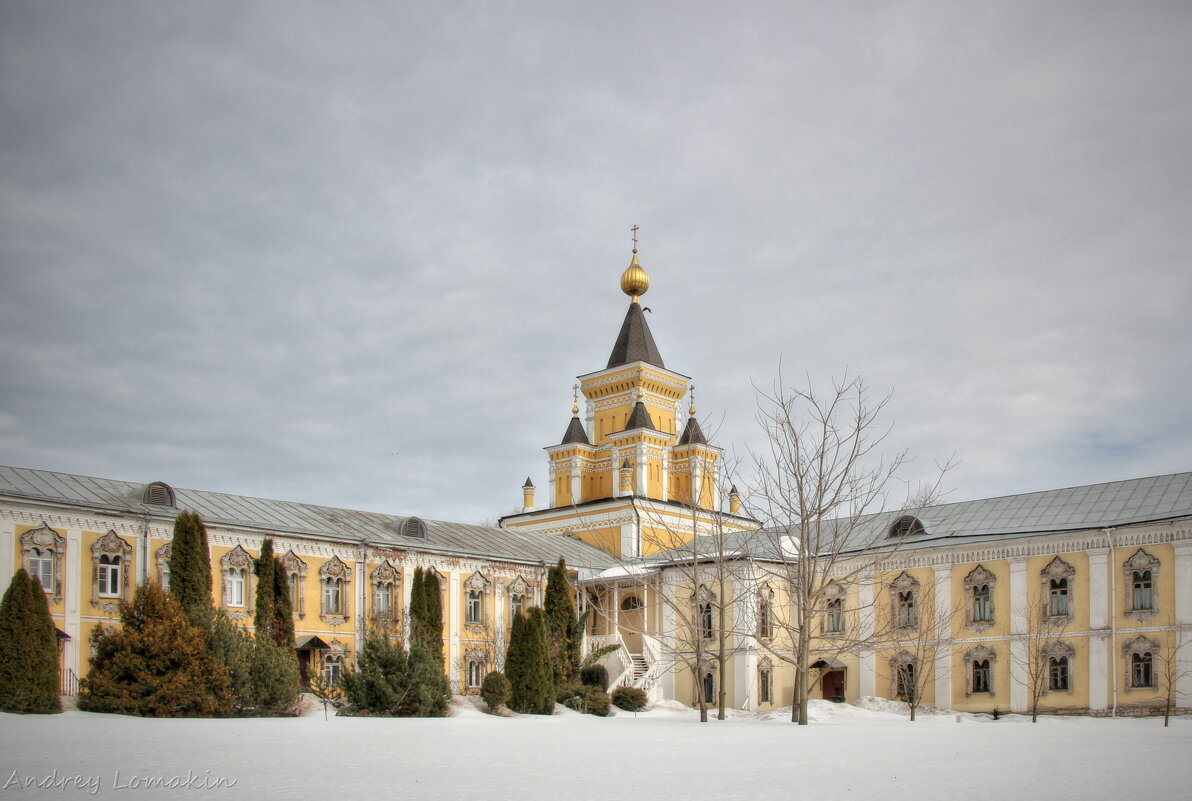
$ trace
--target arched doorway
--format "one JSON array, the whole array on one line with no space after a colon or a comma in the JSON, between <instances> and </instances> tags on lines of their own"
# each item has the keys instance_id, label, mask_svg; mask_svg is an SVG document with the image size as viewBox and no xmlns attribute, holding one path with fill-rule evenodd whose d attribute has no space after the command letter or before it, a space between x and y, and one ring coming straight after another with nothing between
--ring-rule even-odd
<instances>
[{"instance_id":1,"label":"arched doorway","mask_svg":"<svg viewBox=\"0 0 1192 801\"><path fill-rule=\"evenodd\" d=\"M642 650L642 634L644 630L644 606L641 599L636 595L627 595L622 598L620 602L618 621L619 632L629 653L640 654Z\"/></svg>"},{"instance_id":2,"label":"arched doorway","mask_svg":"<svg viewBox=\"0 0 1192 801\"><path fill-rule=\"evenodd\" d=\"M821 671L820 681L821 697L826 700L844 702L846 687L846 666L837 659L820 659L810 666Z\"/></svg>"}]
</instances>

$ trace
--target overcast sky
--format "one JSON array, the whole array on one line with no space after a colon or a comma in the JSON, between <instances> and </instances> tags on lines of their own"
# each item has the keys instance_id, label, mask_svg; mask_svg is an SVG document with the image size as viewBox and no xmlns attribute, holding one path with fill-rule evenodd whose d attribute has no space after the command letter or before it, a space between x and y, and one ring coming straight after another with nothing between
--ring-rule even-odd
<instances>
[{"instance_id":1,"label":"overcast sky","mask_svg":"<svg viewBox=\"0 0 1192 801\"><path fill-rule=\"evenodd\" d=\"M953 455L961 462L945 481L955 500L1192 470L1192 7L1186 3L729 3L1 2L0 18L0 464L472 522L514 511L525 477L546 485L544 446L558 443L568 422L574 376L604 368L627 304L617 282L630 257L630 225L640 224L640 260L652 277L649 321L667 366L694 378L703 423L730 452L758 446L753 384L770 385L779 370L821 386L848 370L891 398L889 447L912 453L911 479Z\"/></svg>"}]
</instances>

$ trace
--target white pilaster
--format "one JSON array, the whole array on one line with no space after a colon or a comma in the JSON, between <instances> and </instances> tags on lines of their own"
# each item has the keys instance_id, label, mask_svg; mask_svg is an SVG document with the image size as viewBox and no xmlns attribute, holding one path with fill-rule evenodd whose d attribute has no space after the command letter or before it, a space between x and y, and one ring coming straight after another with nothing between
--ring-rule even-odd
<instances>
[{"instance_id":1,"label":"white pilaster","mask_svg":"<svg viewBox=\"0 0 1192 801\"><path fill-rule=\"evenodd\" d=\"M935 665L935 707L950 708L952 703L951 691L952 677L952 613L951 590L951 565L936 565L934 569L934 587L937 643Z\"/></svg>"},{"instance_id":2,"label":"white pilaster","mask_svg":"<svg viewBox=\"0 0 1192 801\"><path fill-rule=\"evenodd\" d=\"M758 709L758 698L757 669L758 655L754 649L745 649L737 652L732 659L732 666L733 692L730 703L733 707L755 711Z\"/></svg>"},{"instance_id":3,"label":"white pilaster","mask_svg":"<svg viewBox=\"0 0 1192 801\"><path fill-rule=\"evenodd\" d=\"M860 577L858 593L860 639L863 643L868 641L874 636L874 577L872 573L866 573ZM874 650L866 649L859 652L858 677L857 684L859 696L876 696L876 660Z\"/></svg>"},{"instance_id":4,"label":"white pilaster","mask_svg":"<svg viewBox=\"0 0 1192 801\"><path fill-rule=\"evenodd\" d=\"M1088 550L1089 568L1089 614L1090 628L1094 630L1107 628L1109 624L1109 586L1107 566L1108 562L1108 549L1102 548Z\"/></svg>"},{"instance_id":5,"label":"white pilaster","mask_svg":"<svg viewBox=\"0 0 1192 801\"><path fill-rule=\"evenodd\" d=\"M355 620L355 633L356 637L355 648L356 653L359 653L363 646L366 630L367 606L366 607L367 590L369 582L364 561L356 561L354 571L358 579L356 583Z\"/></svg>"},{"instance_id":6,"label":"white pilaster","mask_svg":"<svg viewBox=\"0 0 1192 801\"><path fill-rule=\"evenodd\" d=\"M81 594L84 582L81 570L82 558L81 529L68 529L66 533L66 553L62 577L63 581L65 632L72 638L66 642L64 653L64 664L78 673L82 667L80 663L81 635Z\"/></svg>"},{"instance_id":7,"label":"white pilaster","mask_svg":"<svg viewBox=\"0 0 1192 801\"><path fill-rule=\"evenodd\" d=\"M640 541L641 535L635 522L630 521L621 524L620 529L620 552L622 558L635 558L640 556Z\"/></svg>"},{"instance_id":8,"label":"white pilaster","mask_svg":"<svg viewBox=\"0 0 1192 801\"><path fill-rule=\"evenodd\" d=\"M1010 566L1010 612L1011 632L1014 636L1010 644L1010 705L1013 712L1023 713L1027 711L1028 699L1026 675L1027 653L1027 644L1023 637L1026 633L1027 611L1027 561L1025 557L1014 557L1009 560Z\"/></svg>"},{"instance_id":9,"label":"white pilaster","mask_svg":"<svg viewBox=\"0 0 1192 801\"><path fill-rule=\"evenodd\" d=\"M3 522L0 526L0 578L6 588L16 570L15 559L16 547L15 524Z\"/></svg>"},{"instance_id":10,"label":"white pilaster","mask_svg":"<svg viewBox=\"0 0 1192 801\"><path fill-rule=\"evenodd\" d=\"M458 572L450 571L448 582L448 611L447 626L449 637L447 675L454 688L462 687L459 666L459 647L460 595L460 577Z\"/></svg>"},{"instance_id":11,"label":"white pilaster","mask_svg":"<svg viewBox=\"0 0 1192 801\"><path fill-rule=\"evenodd\" d=\"M1089 710L1104 710L1109 708L1109 692L1108 667L1110 656L1108 631L1100 631L1092 634L1089 638L1088 669L1089 681Z\"/></svg>"},{"instance_id":12,"label":"white pilaster","mask_svg":"<svg viewBox=\"0 0 1192 801\"><path fill-rule=\"evenodd\" d=\"M401 569L402 581L401 583L403 599L402 603L403 617L403 624L402 628L405 647L409 649L410 633L409 612L412 595L413 574L414 568L408 565L403 565Z\"/></svg>"},{"instance_id":13,"label":"white pilaster","mask_svg":"<svg viewBox=\"0 0 1192 801\"><path fill-rule=\"evenodd\" d=\"M582 480L579 459L573 459L571 465L570 482L572 504L577 504L581 502L582 492Z\"/></svg>"},{"instance_id":14,"label":"white pilaster","mask_svg":"<svg viewBox=\"0 0 1192 801\"><path fill-rule=\"evenodd\" d=\"M646 447L644 443L639 443L636 448L635 457L635 477L636 493L643 497L648 495L648 466L646 458Z\"/></svg>"},{"instance_id":15,"label":"white pilaster","mask_svg":"<svg viewBox=\"0 0 1192 801\"><path fill-rule=\"evenodd\" d=\"M1184 645L1179 652L1177 669L1181 672L1177 684L1177 706L1192 706L1192 541L1182 541L1174 544L1175 556L1175 564L1172 579L1175 583L1176 599L1175 603L1177 628L1173 636Z\"/></svg>"},{"instance_id":16,"label":"white pilaster","mask_svg":"<svg viewBox=\"0 0 1192 801\"><path fill-rule=\"evenodd\" d=\"M663 449L661 461L661 500L665 502L669 500L669 479L670 471L669 467L670 455L670 449L668 447Z\"/></svg>"},{"instance_id":17,"label":"white pilaster","mask_svg":"<svg viewBox=\"0 0 1192 801\"><path fill-rule=\"evenodd\" d=\"M659 633L659 638L663 644L663 652L673 652L675 645L674 638L676 622L672 599L674 594L672 586L668 584L662 584L658 590L664 596L661 603L662 623ZM673 666L664 673L657 685L662 698L675 699L675 673L676 667Z\"/></svg>"}]
</instances>

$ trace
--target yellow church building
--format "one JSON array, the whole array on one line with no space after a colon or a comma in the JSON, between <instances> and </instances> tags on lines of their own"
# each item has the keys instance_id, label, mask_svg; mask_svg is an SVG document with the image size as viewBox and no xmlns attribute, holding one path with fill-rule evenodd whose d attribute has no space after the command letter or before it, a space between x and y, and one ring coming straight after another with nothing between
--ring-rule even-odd
<instances>
[{"instance_id":1,"label":"yellow church building","mask_svg":"<svg viewBox=\"0 0 1192 801\"><path fill-rule=\"evenodd\" d=\"M814 609L793 617L789 601L790 571L800 558L798 539L743 514L741 498L724 473L722 450L708 441L697 419L691 379L665 365L639 300L650 285L635 248L620 285L631 301L605 367L579 376L571 416L558 443L548 446L543 496L527 478L521 511L489 527L177 488L164 481L142 483L0 466L0 576L25 568L44 588L59 633L64 693L71 694L87 668L91 632L115 621L119 602L146 581L168 584L173 519L183 508L199 512L208 526L215 602L238 622L253 625L253 566L264 538L272 538L288 575L300 663L335 678L374 627L402 633L415 568L434 570L443 591L444 641L449 677L456 692L476 692L485 673L501 666L512 615L541 601L547 568L563 557L573 572L579 608L589 611L585 648L614 647L600 662L607 685L638 685L654 699L714 700L722 691L729 706L761 711L791 705L794 693L792 643L806 629L815 681L810 697L840 700L917 695L925 705L975 711L1027 711L1036 701L1043 712L1105 714L1150 713L1164 705L1170 684L1177 708L1192 708L1192 643L1192 582L1192 472L933 506L853 521L868 545L844 556Z\"/></svg>"}]
</instances>

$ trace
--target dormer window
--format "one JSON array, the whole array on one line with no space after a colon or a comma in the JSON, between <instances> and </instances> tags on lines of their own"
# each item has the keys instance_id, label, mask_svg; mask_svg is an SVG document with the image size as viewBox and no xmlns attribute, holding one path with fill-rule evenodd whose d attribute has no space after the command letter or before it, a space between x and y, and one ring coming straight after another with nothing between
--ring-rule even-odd
<instances>
[{"instance_id":1,"label":"dormer window","mask_svg":"<svg viewBox=\"0 0 1192 801\"><path fill-rule=\"evenodd\" d=\"M404 536L427 540L427 528L425 522L416 517L410 517L403 523L402 532Z\"/></svg>"},{"instance_id":2,"label":"dormer window","mask_svg":"<svg viewBox=\"0 0 1192 801\"><path fill-rule=\"evenodd\" d=\"M163 482L153 482L146 486L143 495L143 503L149 505L164 506L172 508L176 508L176 497L172 488Z\"/></svg>"},{"instance_id":3,"label":"dormer window","mask_svg":"<svg viewBox=\"0 0 1192 801\"><path fill-rule=\"evenodd\" d=\"M922 535L926 533L925 529L920 520L913 516L906 515L899 518L891 525L888 531L888 538L900 539L906 537Z\"/></svg>"}]
</instances>

